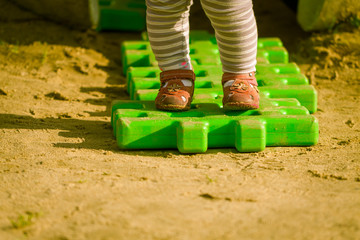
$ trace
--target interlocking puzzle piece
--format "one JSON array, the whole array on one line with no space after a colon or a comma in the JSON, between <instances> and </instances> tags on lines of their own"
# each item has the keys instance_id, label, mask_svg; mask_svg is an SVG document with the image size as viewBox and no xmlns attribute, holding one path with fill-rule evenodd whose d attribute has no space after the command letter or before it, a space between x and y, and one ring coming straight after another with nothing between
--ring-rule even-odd
<instances>
[{"instance_id":1,"label":"interlocking puzzle piece","mask_svg":"<svg viewBox=\"0 0 360 240\"><path fill-rule=\"evenodd\" d=\"M262 98L259 110L225 112L216 101L205 103L193 103L191 109L186 112L164 112L156 110L153 101L114 101L112 107L112 124L118 145L122 149L177 149L183 153L197 153L206 152L208 148L234 147L240 152L254 152L264 150L266 146L307 146L316 144L318 140L318 122L316 118L310 115L306 108L302 107L296 99L272 99Z\"/></svg>"},{"instance_id":2,"label":"interlocking puzzle piece","mask_svg":"<svg viewBox=\"0 0 360 240\"><path fill-rule=\"evenodd\" d=\"M124 30L143 31L146 26L146 5L144 0L99 0L100 10L100 16L99 23L96 30Z\"/></svg>"},{"instance_id":3,"label":"interlocking puzzle piece","mask_svg":"<svg viewBox=\"0 0 360 240\"><path fill-rule=\"evenodd\" d=\"M310 85L308 79L301 73L299 67L294 63L289 63L285 64L257 64L257 78L260 93L264 96L272 98L295 98L312 113L316 112L317 108L317 93L314 87ZM156 67L138 67L129 69L127 77L127 89L132 100L154 100L160 87L159 75L161 71ZM220 66L197 66L195 69L196 80L195 81L195 92L194 99L201 98L207 98L211 99L222 98L223 92L221 82L222 71Z\"/></svg>"},{"instance_id":4,"label":"interlocking puzzle piece","mask_svg":"<svg viewBox=\"0 0 360 240\"><path fill-rule=\"evenodd\" d=\"M157 66L157 62L148 41L127 41L122 44L121 50L122 54L123 73L125 74L129 67L142 67ZM193 66L204 65L221 65L219 51L215 39L205 40L201 40L201 33L200 36L195 35L195 40L190 41L190 57L191 57ZM288 53L282 45L282 42L277 38L260 38L258 41L258 46L257 59L258 63L288 63ZM204 38L208 37L206 34Z\"/></svg>"}]
</instances>

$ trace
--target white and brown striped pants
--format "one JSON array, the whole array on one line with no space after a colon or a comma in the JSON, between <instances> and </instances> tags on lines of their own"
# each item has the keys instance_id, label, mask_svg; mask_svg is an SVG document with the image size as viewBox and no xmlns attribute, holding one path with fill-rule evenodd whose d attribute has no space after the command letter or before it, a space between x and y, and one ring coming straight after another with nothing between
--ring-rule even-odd
<instances>
[{"instance_id":1,"label":"white and brown striped pants","mask_svg":"<svg viewBox=\"0 0 360 240\"><path fill-rule=\"evenodd\" d=\"M257 47L257 28L252 6L252 0L200 0L203 8L211 23L214 28L224 72L240 74L255 71ZM192 0L146 0L147 8L147 29L151 46L160 67L163 71L178 69L192 69L190 61L189 50L189 11L192 4Z\"/></svg>"}]
</instances>

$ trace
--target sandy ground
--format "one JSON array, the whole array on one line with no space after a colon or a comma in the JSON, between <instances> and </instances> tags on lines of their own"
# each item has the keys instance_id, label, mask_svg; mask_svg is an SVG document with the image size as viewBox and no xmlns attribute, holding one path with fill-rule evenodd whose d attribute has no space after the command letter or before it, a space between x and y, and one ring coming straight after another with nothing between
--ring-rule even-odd
<instances>
[{"instance_id":1,"label":"sandy ground","mask_svg":"<svg viewBox=\"0 0 360 240\"><path fill-rule=\"evenodd\" d=\"M281 37L289 51L292 60L296 61L318 90L319 98L317 117L320 123L320 139L318 145L310 147L288 147L266 148L264 152L245 154L237 153L235 149L211 149L205 154L182 155L175 151L119 151L112 135L110 123L110 104L113 99L129 99L124 89L125 78L121 75L120 42L140 38L139 33L97 33L93 31L80 32L43 19L1 0L0 11L0 239L209 239L360 239L360 87L360 35L358 30L341 25L332 33L306 34L296 25L295 15L279 1L255 1L260 37L275 36ZM192 23L193 28L210 29L195 5Z\"/></svg>"}]
</instances>

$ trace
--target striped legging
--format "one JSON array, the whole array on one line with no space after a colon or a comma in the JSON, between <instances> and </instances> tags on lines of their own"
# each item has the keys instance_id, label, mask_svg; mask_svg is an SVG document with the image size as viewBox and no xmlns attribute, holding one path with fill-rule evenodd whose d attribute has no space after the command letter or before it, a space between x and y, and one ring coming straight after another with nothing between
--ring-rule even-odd
<instances>
[{"instance_id":1,"label":"striped legging","mask_svg":"<svg viewBox=\"0 0 360 240\"><path fill-rule=\"evenodd\" d=\"M257 47L257 28L252 6L252 0L200 0L203 8L206 14L210 20L215 32L221 60L224 72L239 74L255 71ZM192 0L146 0L147 6L147 29L151 46L160 67L163 71L179 69L192 69L189 53L189 11L192 4Z\"/></svg>"}]
</instances>

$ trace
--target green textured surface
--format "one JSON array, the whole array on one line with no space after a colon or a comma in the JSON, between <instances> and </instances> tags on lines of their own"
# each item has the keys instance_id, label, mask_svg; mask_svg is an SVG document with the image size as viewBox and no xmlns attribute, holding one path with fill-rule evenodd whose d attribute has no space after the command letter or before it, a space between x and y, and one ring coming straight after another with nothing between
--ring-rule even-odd
<instances>
[{"instance_id":1,"label":"green textured surface","mask_svg":"<svg viewBox=\"0 0 360 240\"><path fill-rule=\"evenodd\" d=\"M219 53L215 38L210 34L204 31L191 31L190 36L190 54L193 66L204 65L221 65ZM148 41L124 41L121 48L123 72L125 75L129 67L142 67L157 66L157 62ZM283 46L281 40L277 38L260 38L258 41L258 48L257 59L258 63L288 63L288 52Z\"/></svg>"},{"instance_id":2,"label":"green textured surface","mask_svg":"<svg viewBox=\"0 0 360 240\"><path fill-rule=\"evenodd\" d=\"M143 31L146 26L146 6L144 0L99 0L100 10L100 18L97 30L124 30Z\"/></svg>"},{"instance_id":3,"label":"green textured surface","mask_svg":"<svg viewBox=\"0 0 360 240\"><path fill-rule=\"evenodd\" d=\"M264 150L266 146L307 146L316 144L318 140L318 123L315 117L310 115L307 109L299 104L295 99L276 99L262 98L259 109L247 111L226 112L220 107L219 100L209 100L205 103L194 101L191 110L184 112L164 112L156 110L153 101L114 101L112 107L112 124L118 145L122 149L177 149L183 153L199 153L204 152L209 148L235 147L239 152L252 152Z\"/></svg>"},{"instance_id":4,"label":"green textured surface","mask_svg":"<svg viewBox=\"0 0 360 240\"><path fill-rule=\"evenodd\" d=\"M295 98L312 113L316 112L317 108L317 93L314 87L310 85L308 79L301 73L299 67L294 63L289 63L285 64L258 64L256 77L259 85L259 90L262 96L272 98ZM154 100L160 87L159 76L161 71L156 67L138 67L134 68L130 68L127 75L127 89L132 100ZM195 69L196 78L194 99L211 99L222 98L223 90L222 92L221 79L222 73L221 66L197 66Z\"/></svg>"}]
</instances>

